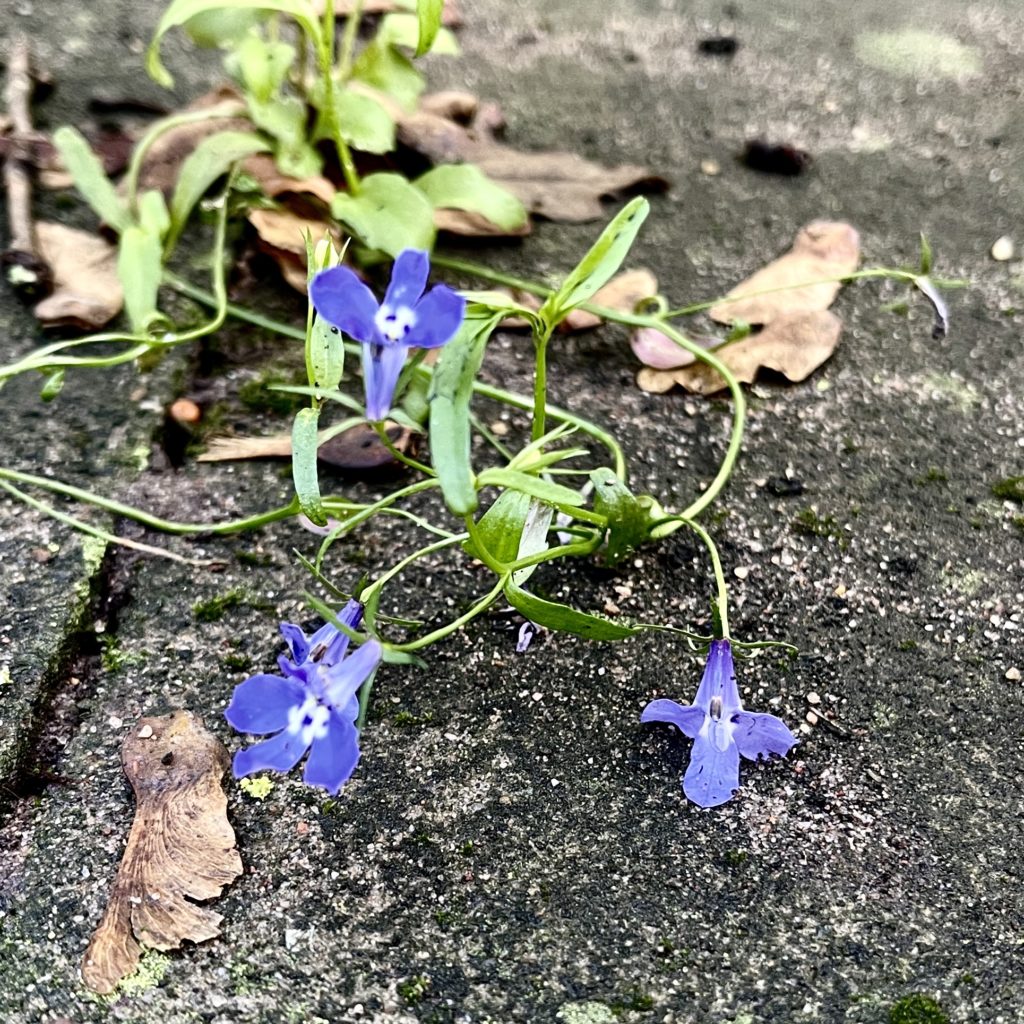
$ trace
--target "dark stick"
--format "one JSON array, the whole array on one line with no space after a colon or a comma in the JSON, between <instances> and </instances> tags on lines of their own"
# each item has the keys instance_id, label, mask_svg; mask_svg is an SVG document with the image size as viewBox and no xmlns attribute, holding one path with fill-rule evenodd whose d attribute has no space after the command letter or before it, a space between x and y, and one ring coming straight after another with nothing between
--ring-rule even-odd
<instances>
[{"instance_id":1,"label":"dark stick","mask_svg":"<svg viewBox=\"0 0 1024 1024\"><path fill-rule=\"evenodd\" d=\"M32 126L30 106L32 92L29 46L27 36L19 35L11 42L5 100L13 126L10 149L4 167L4 180L8 201L10 240L8 247L0 258L8 283L16 290L28 296L39 297L48 293L52 286L52 271L39 252L32 215L32 164L31 144Z\"/></svg>"}]
</instances>

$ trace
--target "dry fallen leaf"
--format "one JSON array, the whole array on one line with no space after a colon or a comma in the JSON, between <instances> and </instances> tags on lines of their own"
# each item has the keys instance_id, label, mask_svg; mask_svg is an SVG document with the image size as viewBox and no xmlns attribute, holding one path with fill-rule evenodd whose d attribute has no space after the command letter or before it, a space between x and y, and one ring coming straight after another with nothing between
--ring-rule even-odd
<instances>
[{"instance_id":1,"label":"dry fallen leaf","mask_svg":"<svg viewBox=\"0 0 1024 1024\"><path fill-rule=\"evenodd\" d=\"M273 156L262 152L248 157L242 162L242 170L257 182L265 195L272 198L288 193L300 195L312 195L328 208L337 190L325 176L314 176L298 179L283 174L278 168Z\"/></svg>"},{"instance_id":2,"label":"dry fallen leaf","mask_svg":"<svg viewBox=\"0 0 1024 1024\"><path fill-rule=\"evenodd\" d=\"M34 307L34 314L43 326L49 328L73 326L86 330L97 330L116 316L123 306L123 289L117 273L117 249L97 235L50 222L37 222L35 226L40 253L53 271L54 285L52 293Z\"/></svg>"},{"instance_id":3,"label":"dry fallen leaf","mask_svg":"<svg viewBox=\"0 0 1024 1024\"><path fill-rule=\"evenodd\" d=\"M752 383L761 367L774 370L795 382L803 380L830 357L838 343L842 321L828 309L781 314L759 333L722 347L715 355L744 383ZM653 393L664 393L677 383L692 392L707 395L723 390L727 384L715 370L703 363L696 362L689 366L670 370L662 370L645 367L638 374L637 383L642 390Z\"/></svg>"},{"instance_id":4,"label":"dry fallen leaf","mask_svg":"<svg viewBox=\"0 0 1024 1024\"><path fill-rule=\"evenodd\" d=\"M256 230L261 246L277 263L287 283L298 292L305 294L307 285L305 233L309 232L315 242L321 239L328 230L337 248L341 246L341 236L336 227L331 227L327 221L302 217L283 209L254 209L247 214L247 218Z\"/></svg>"},{"instance_id":5,"label":"dry fallen leaf","mask_svg":"<svg viewBox=\"0 0 1024 1024\"><path fill-rule=\"evenodd\" d=\"M614 277L588 300L589 304L601 306L624 313L633 313L637 304L642 300L656 296L658 289L657 278L647 269L637 269L622 272ZM573 309L560 326L563 330L573 331L589 329L597 326L603 321L597 315L582 309Z\"/></svg>"},{"instance_id":6,"label":"dry fallen leaf","mask_svg":"<svg viewBox=\"0 0 1024 1024\"><path fill-rule=\"evenodd\" d=\"M503 121L493 104L480 106L471 125L467 127L448 117L432 112L429 99L425 99L418 112L403 115L397 123L399 141L437 164L468 162L477 165L490 178L516 195L530 212L558 221L579 222L600 219L605 215L600 199L640 191L663 191L668 185L666 180L639 166L629 164L607 169L575 154L553 151L525 153L499 142L494 133Z\"/></svg>"},{"instance_id":7,"label":"dry fallen leaf","mask_svg":"<svg viewBox=\"0 0 1024 1024\"><path fill-rule=\"evenodd\" d=\"M214 898L243 871L235 844L235 835L226 815L226 798L220 781L229 764L227 751L190 711L178 711L168 716L141 719L122 744L122 765L136 795L136 813L106 911L84 956L81 976L95 992L108 993L139 964L142 944L162 951L179 947L184 940L198 942L219 936L222 916L196 902Z\"/></svg>"},{"instance_id":8,"label":"dry fallen leaf","mask_svg":"<svg viewBox=\"0 0 1024 1024\"><path fill-rule=\"evenodd\" d=\"M392 0L365 0L361 5L361 15L373 15L407 11L409 7ZM451 28L459 27L462 23L461 15L454 0L444 0L442 11L442 24ZM334 0L334 8L336 17L341 18L349 16L355 8L355 0ZM314 0L314 9L318 16L322 17L325 6L324 0Z\"/></svg>"},{"instance_id":9,"label":"dry fallen leaf","mask_svg":"<svg viewBox=\"0 0 1024 1024\"><path fill-rule=\"evenodd\" d=\"M830 306L841 286L840 282L809 284L823 279L847 275L855 270L859 261L859 234L851 225L841 222L816 221L807 225L798 232L791 250L729 291L729 301L720 303L710 309L708 314L716 321L726 324L738 319L753 324L767 324L781 315L799 311L824 310ZM755 296L753 292L766 292L772 289L785 289Z\"/></svg>"}]
</instances>

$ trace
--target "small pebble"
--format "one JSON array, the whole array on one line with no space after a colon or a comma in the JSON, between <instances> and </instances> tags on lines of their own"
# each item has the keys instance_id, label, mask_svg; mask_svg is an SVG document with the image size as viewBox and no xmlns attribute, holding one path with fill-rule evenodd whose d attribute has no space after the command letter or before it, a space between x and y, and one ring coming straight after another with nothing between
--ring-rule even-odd
<instances>
[{"instance_id":1,"label":"small pebble","mask_svg":"<svg viewBox=\"0 0 1024 1024\"><path fill-rule=\"evenodd\" d=\"M507 424L500 420L495 420L490 425L490 430L497 436L501 437L506 436L509 432L509 428Z\"/></svg>"},{"instance_id":2,"label":"small pebble","mask_svg":"<svg viewBox=\"0 0 1024 1024\"><path fill-rule=\"evenodd\" d=\"M141 739L147 739L152 737L154 732L153 727L147 724L141 727L137 735Z\"/></svg>"},{"instance_id":3,"label":"small pebble","mask_svg":"<svg viewBox=\"0 0 1024 1024\"><path fill-rule=\"evenodd\" d=\"M991 255L992 259L1002 262L1007 261L1013 258L1015 254L1015 247L1012 239L1008 236L1000 236L993 245L991 249Z\"/></svg>"},{"instance_id":4,"label":"small pebble","mask_svg":"<svg viewBox=\"0 0 1024 1024\"><path fill-rule=\"evenodd\" d=\"M1016 667L1010 667L1005 674L1006 680L1014 682L1020 681L1022 677L1022 674L1020 669Z\"/></svg>"},{"instance_id":5,"label":"small pebble","mask_svg":"<svg viewBox=\"0 0 1024 1024\"><path fill-rule=\"evenodd\" d=\"M820 696L815 692L812 691L807 694L806 697L807 702L813 705L819 704L821 700Z\"/></svg>"},{"instance_id":6,"label":"small pebble","mask_svg":"<svg viewBox=\"0 0 1024 1024\"><path fill-rule=\"evenodd\" d=\"M703 174L707 176L716 176L720 174L721 170L720 164L716 161L712 159L703 159L700 164L700 169Z\"/></svg>"},{"instance_id":7,"label":"small pebble","mask_svg":"<svg viewBox=\"0 0 1024 1024\"><path fill-rule=\"evenodd\" d=\"M750 567L744 566L738 566L733 571L735 577L741 580L746 580L750 573Z\"/></svg>"},{"instance_id":8,"label":"small pebble","mask_svg":"<svg viewBox=\"0 0 1024 1024\"><path fill-rule=\"evenodd\" d=\"M179 424L186 425L193 425L199 422L201 418L201 411L198 405L191 400L182 398L177 400L170 406L169 413L170 417Z\"/></svg>"},{"instance_id":9,"label":"small pebble","mask_svg":"<svg viewBox=\"0 0 1024 1024\"><path fill-rule=\"evenodd\" d=\"M805 717L806 722L810 725L813 726L817 724L819 720L819 716L813 711L808 711Z\"/></svg>"}]
</instances>

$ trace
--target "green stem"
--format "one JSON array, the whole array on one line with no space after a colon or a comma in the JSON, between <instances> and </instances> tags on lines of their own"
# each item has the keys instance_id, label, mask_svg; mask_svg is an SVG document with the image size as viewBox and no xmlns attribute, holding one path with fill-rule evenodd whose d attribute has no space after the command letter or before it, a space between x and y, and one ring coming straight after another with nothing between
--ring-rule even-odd
<instances>
[{"instance_id":1,"label":"green stem","mask_svg":"<svg viewBox=\"0 0 1024 1024\"><path fill-rule=\"evenodd\" d=\"M395 460L429 477L437 477L436 472L430 467L407 455L396 448L388 435L384 423L380 421L374 421L371 425L385 447Z\"/></svg>"},{"instance_id":2,"label":"green stem","mask_svg":"<svg viewBox=\"0 0 1024 1024\"><path fill-rule=\"evenodd\" d=\"M341 133L337 110L336 95L337 83L334 74L335 18L333 0L327 0L324 5L322 31L318 41L317 52L320 74L324 90L324 105L323 112L329 131L337 152L348 191L354 196L360 192L361 183L350 150Z\"/></svg>"},{"instance_id":3,"label":"green stem","mask_svg":"<svg viewBox=\"0 0 1024 1024\"><path fill-rule=\"evenodd\" d=\"M718 551L711 537L699 524L681 515L676 517L677 521L693 530L703 542L707 548L711 558L717 589L716 605L721 625L722 633L721 638L729 639L730 635L728 616L728 591Z\"/></svg>"},{"instance_id":4,"label":"green stem","mask_svg":"<svg viewBox=\"0 0 1024 1024\"><path fill-rule=\"evenodd\" d=\"M359 709L357 718L355 724L356 730L361 730L364 726L366 717L368 710L370 697L375 679L377 670L373 670L375 671L368 677L359 690Z\"/></svg>"},{"instance_id":5,"label":"green stem","mask_svg":"<svg viewBox=\"0 0 1024 1024\"><path fill-rule=\"evenodd\" d=\"M347 17L341 43L340 52L337 66L338 70L338 77L341 82L347 82L351 74L355 42L357 38L365 0L355 0L352 11Z\"/></svg>"},{"instance_id":6,"label":"green stem","mask_svg":"<svg viewBox=\"0 0 1024 1024\"><path fill-rule=\"evenodd\" d=\"M471 512L463 518L467 533L473 547L475 556L488 568L498 576L504 576L508 571L508 566L494 557L485 544Z\"/></svg>"},{"instance_id":7,"label":"green stem","mask_svg":"<svg viewBox=\"0 0 1024 1024\"><path fill-rule=\"evenodd\" d=\"M531 432L531 440L536 441L545 435L546 429L545 417L547 389L547 347L551 337L552 327L545 324L539 333L535 333L535 364L533 410Z\"/></svg>"},{"instance_id":8,"label":"green stem","mask_svg":"<svg viewBox=\"0 0 1024 1024\"><path fill-rule=\"evenodd\" d=\"M371 599L370 595L375 591L382 589L384 585L414 562L425 556L462 542L468 538L468 534L464 533L457 535L453 535L423 547L401 560L385 572L363 590L360 599L366 605Z\"/></svg>"},{"instance_id":9,"label":"green stem","mask_svg":"<svg viewBox=\"0 0 1024 1024\"><path fill-rule=\"evenodd\" d=\"M491 590L463 615L449 624L413 641L403 644L387 644L389 648L394 651L411 652L422 648L442 639L471 621L489 607L502 592L508 577L503 575Z\"/></svg>"},{"instance_id":10,"label":"green stem","mask_svg":"<svg viewBox=\"0 0 1024 1024\"><path fill-rule=\"evenodd\" d=\"M174 534L210 533L218 535L229 534L258 527L296 515L301 510L296 497L289 504L270 511L223 523L185 523L161 518L86 490L51 479L0 467L0 478L13 480L76 499L133 520L158 531Z\"/></svg>"}]
</instances>

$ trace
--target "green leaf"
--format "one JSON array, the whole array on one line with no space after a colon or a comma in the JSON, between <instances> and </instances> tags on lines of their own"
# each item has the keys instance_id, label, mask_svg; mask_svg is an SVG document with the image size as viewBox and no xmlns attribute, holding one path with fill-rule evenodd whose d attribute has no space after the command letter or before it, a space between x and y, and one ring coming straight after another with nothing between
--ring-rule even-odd
<instances>
[{"instance_id":1,"label":"green leaf","mask_svg":"<svg viewBox=\"0 0 1024 1024\"><path fill-rule=\"evenodd\" d=\"M130 223L128 210L104 172L100 161L82 135L76 129L63 125L53 134L53 142L59 153L79 192L99 217L117 231L123 231Z\"/></svg>"},{"instance_id":2,"label":"green leaf","mask_svg":"<svg viewBox=\"0 0 1024 1024\"><path fill-rule=\"evenodd\" d=\"M119 245L117 270L124 290L125 307L133 332L144 333L157 313L157 297L162 274L162 246L158 236L135 226L129 226L122 232Z\"/></svg>"},{"instance_id":3,"label":"green leaf","mask_svg":"<svg viewBox=\"0 0 1024 1024\"><path fill-rule=\"evenodd\" d=\"M331 208L333 216L344 223L370 248L382 251L395 258L405 248L431 250L434 239L433 211L425 196L401 176L393 173L379 173L364 178L358 196L340 192L334 197Z\"/></svg>"},{"instance_id":4,"label":"green leaf","mask_svg":"<svg viewBox=\"0 0 1024 1024\"><path fill-rule=\"evenodd\" d=\"M45 380L42 388L40 392L40 398L45 402L50 402L58 396L63 387L65 379L65 368L59 368L48 375Z\"/></svg>"},{"instance_id":5,"label":"green leaf","mask_svg":"<svg viewBox=\"0 0 1024 1024\"><path fill-rule=\"evenodd\" d=\"M596 641L617 641L641 632L641 628L622 625L602 617L582 612L560 603L548 601L526 591L509 580L504 589L504 593L509 603L528 619L545 627Z\"/></svg>"},{"instance_id":6,"label":"green leaf","mask_svg":"<svg viewBox=\"0 0 1024 1024\"><path fill-rule=\"evenodd\" d=\"M317 526L327 525L327 517L322 507L318 481L317 462L318 436L317 432L318 412L315 408L304 408L297 413L294 420L292 434L292 467L294 484L302 512Z\"/></svg>"},{"instance_id":7,"label":"green leaf","mask_svg":"<svg viewBox=\"0 0 1024 1024\"><path fill-rule=\"evenodd\" d=\"M586 501L579 492L558 484L547 481L533 475L504 468L489 468L477 476L477 487L492 486L514 489L549 503L574 507L582 507Z\"/></svg>"},{"instance_id":8,"label":"green leaf","mask_svg":"<svg viewBox=\"0 0 1024 1024\"><path fill-rule=\"evenodd\" d=\"M478 538L494 560L503 563L513 562L518 556L521 537L533 499L528 495L518 490L504 490L476 524L477 532L473 540L464 541L463 547L470 556L481 560L481 554L474 541Z\"/></svg>"},{"instance_id":9,"label":"green leaf","mask_svg":"<svg viewBox=\"0 0 1024 1024\"><path fill-rule=\"evenodd\" d=\"M444 346L432 376L429 397L430 412L429 431L432 464L437 473L445 501L453 514L462 517L475 511L478 504L471 463L471 428L469 412L474 383L482 362L488 339L500 319L500 314L493 314L483 318L466 318L455 337Z\"/></svg>"},{"instance_id":10,"label":"green leaf","mask_svg":"<svg viewBox=\"0 0 1024 1024\"><path fill-rule=\"evenodd\" d=\"M173 0L158 25L146 57L147 72L157 82L167 88L173 87L173 79L160 60L160 45L165 34L172 29L182 25L199 15L209 11L260 10L282 13L291 17L298 23L315 48L320 44L321 36L320 23L315 9L310 0Z\"/></svg>"},{"instance_id":11,"label":"green leaf","mask_svg":"<svg viewBox=\"0 0 1024 1024\"><path fill-rule=\"evenodd\" d=\"M229 53L225 61L228 72L240 82L246 93L259 102L270 102L285 81L296 56L296 49L287 43L268 41L253 32L243 38Z\"/></svg>"},{"instance_id":12,"label":"green leaf","mask_svg":"<svg viewBox=\"0 0 1024 1024\"><path fill-rule=\"evenodd\" d=\"M310 336L310 356L315 378L314 382L317 389L335 389L342 379L345 354L344 341L339 331L318 315L312 326Z\"/></svg>"},{"instance_id":13,"label":"green leaf","mask_svg":"<svg viewBox=\"0 0 1024 1024\"><path fill-rule=\"evenodd\" d=\"M382 645L382 660L384 664L407 665L411 665L418 668L424 669L428 667L426 662L421 658L411 652L396 650L386 645Z\"/></svg>"},{"instance_id":14,"label":"green leaf","mask_svg":"<svg viewBox=\"0 0 1024 1024\"><path fill-rule=\"evenodd\" d=\"M608 518L607 559L614 565L649 538L650 518L650 502L645 502L633 495L611 469L603 467L591 472L590 478L594 485L594 510Z\"/></svg>"},{"instance_id":15,"label":"green leaf","mask_svg":"<svg viewBox=\"0 0 1024 1024\"><path fill-rule=\"evenodd\" d=\"M415 68L409 59L392 46L377 37L366 46L354 64L352 77L395 98L409 112L415 109L419 97L425 87L425 79Z\"/></svg>"},{"instance_id":16,"label":"green leaf","mask_svg":"<svg viewBox=\"0 0 1024 1024\"><path fill-rule=\"evenodd\" d=\"M215 48L228 46L245 38L250 30L266 18L267 12L252 9L220 10L211 9L203 12L188 20L184 25L185 31L196 45L203 48Z\"/></svg>"},{"instance_id":17,"label":"green leaf","mask_svg":"<svg viewBox=\"0 0 1024 1024\"><path fill-rule=\"evenodd\" d=\"M521 227L527 220L527 212L520 200L510 192L493 182L476 166L470 164L450 165L437 166L414 181L414 185L424 193L435 208L453 208L478 213L503 230L514 230Z\"/></svg>"},{"instance_id":18,"label":"green leaf","mask_svg":"<svg viewBox=\"0 0 1024 1024\"><path fill-rule=\"evenodd\" d=\"M336 92L336 110L340 131L345 141L355 148L364 152L379 154L392 152L395 148L395 123L385 108L373 98L349 89Z\"/></svg>"},{"instance_id":19,"label":"green leaf","mask_svg":"<svg viewBox=\"0 0 1024 1024\"><path fill-rule=\"evenodd\" d=\"M224 131L204 138L183 163L173 194L170 211L170 232L166 243L168 252L172 248L184 227L194 206L216 180L228 171L234 163L252 154L267 151L270 147L265 139L253 133L237 131Z\"/></svg>"},{"instance_id":20,"label":"green leaf","mask_svg":"<svg viewBox=\"0 0 1024 1024\"><path fill-rule=\"evenodd\" d=\"M418 24L418 38L415 50L415 57L420 57L429 52L440 29L441 25L444 4L444 0L417 0L416 9Z\"/></svg>"},{"instance_id":21,"label":"green leaf","mask_svg":"<svg viewBox=\"0 0 1024 1024\"><path fill-rule=\"evenodd\" d=\"M559 323L569 311L592 297L619 269L649 211L649 202L642 197L637 197L625 206L608 225L577 267L569 274L559 289L546 300L538 315L551 326Z\"/></svg>"},{"instance_id":22,"label":"green leaf","mask_svg":"<svg viewBox=\"0 0 1024 1024\"><path fill-rule=\"evenodd\" d=\"M923 231L920 235L920 274L925 275L929 275L933 265L933 251Z\"/></svg>"},{"instance_id":23,"label":"green leaf","mask_svg":"<svg viewBox=\"0 0 1024 1024\"><path fill-rule=\"evenodd\" d=\"M169 213L162 192L158 190L152 189L144 192L137 200L138 210L138 223L143 230L159 239L163 239L169 229L170 223Z\"/></svg>"},{"instance_id":24,"label":"green leaf","mask_svg":"<svg viewBox=\"0 0 1024 1024\"><path fill-rule=\"evenodd\" d=\"M295 96L276 97L265 103L250 97L248 103L249 115L255 125L272 136L276 140L275 158L281 172L290 176L302 178L319 174L322 167L322 161L319 155L308 142L306 131L308 113L305 104Z\"/></svg>"},{"instance_id":25,"label":"green leaf","mask_svg":"<svg viewBox=\"0 0 1024 1024\"><path fill-rule=\"evenodd\" d=\"M378 37L382 42L394 47L400 47L414 51L414 56L418 57L430 52L440 55L457 56L460 52L457 40L451 31L440 26L440 12L443 5L442 0L421 0L417 5L417 14L394 13L385 15L378 31ZM423 8L437 4L438 11L436 24L432 28L429 40L424 48L423 27L424 23Z\"/></svg>"}]
</instances>

